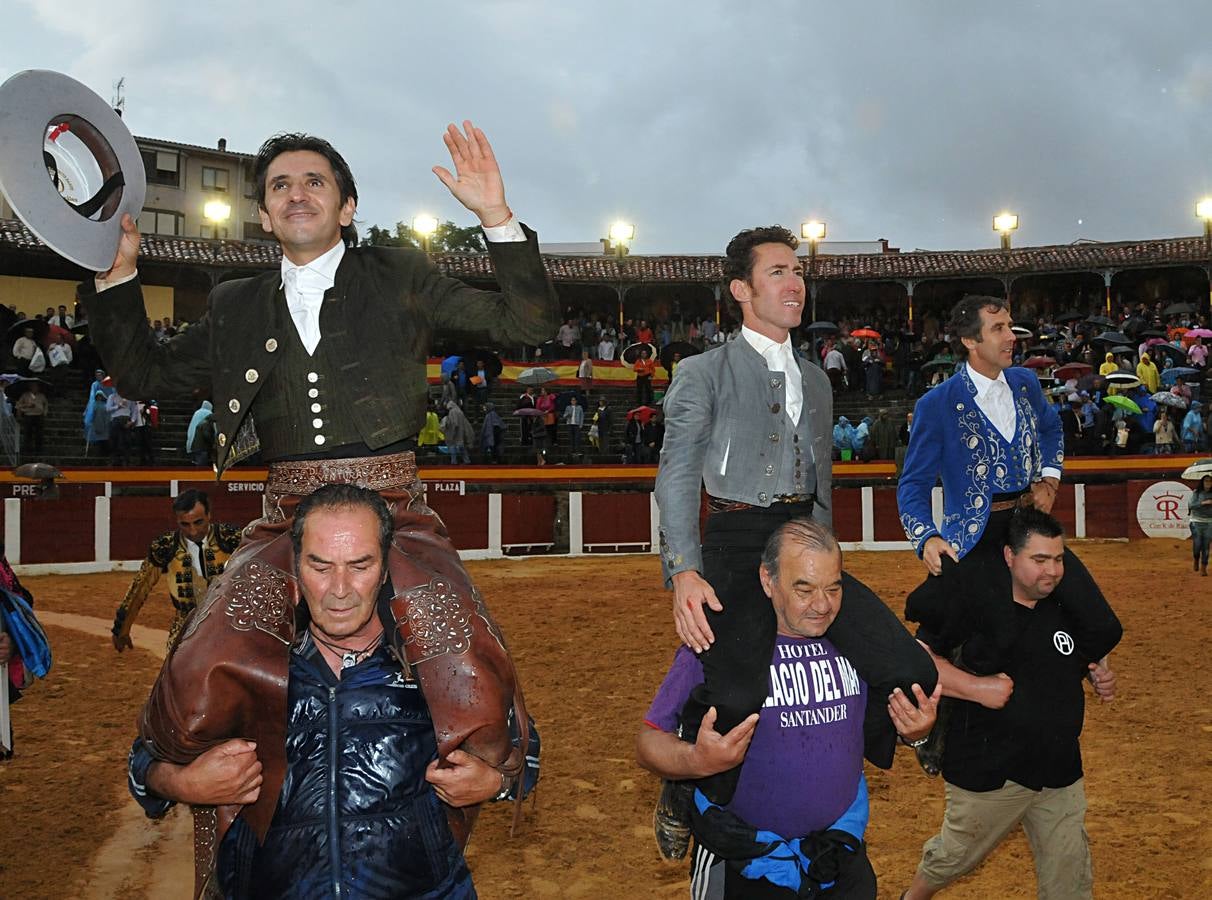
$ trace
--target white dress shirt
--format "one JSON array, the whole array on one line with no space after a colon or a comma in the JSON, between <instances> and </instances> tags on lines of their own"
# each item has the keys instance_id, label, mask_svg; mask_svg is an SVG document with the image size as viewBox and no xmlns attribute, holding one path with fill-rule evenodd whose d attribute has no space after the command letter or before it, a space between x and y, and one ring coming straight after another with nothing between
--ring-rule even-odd
<instances>
[{"instance_id":1,"label":"white dress shirt","mask_svg":"<svg viewBox=\"0 0 1212 900\"><path fill-rule=\"evenodd\" d=\"M1003 372L999 372L996 379L990 379L977 371L969 364L968 373L976 389L976 402L978 407L994 426L1007 442L1012 442L1017 431L1017 414L1012 391ZM1043 467L1041 471L1041 477L1054 477L1060 479L1061 471L1052 467Z\"/></svg>"},{"instance_id":2,"label":"white dress shirt","mask_svg":"<svg viewBox=\"0 0 1212 900\"><path fill-rule=\"evenodd\" d=\"M741 334L750 345L765 358L769 371L783 373L786 388L785 399L785 411L793 426L798 425L803 405L803 391L802 376L794 355L789 336L780 344L742 325Z\"/></svg>"},{"instance_id":3,"label":"white dress shirt","mask_svg":"<svg viewBox=\"0 0 1212 900\"><path fill-rule=\"evenodd\" d=\"M185 544L191 558L193 569L198 576L204 577L201 559L201 545L189 539L183 538Z\"/></svg>"}]
</instances>

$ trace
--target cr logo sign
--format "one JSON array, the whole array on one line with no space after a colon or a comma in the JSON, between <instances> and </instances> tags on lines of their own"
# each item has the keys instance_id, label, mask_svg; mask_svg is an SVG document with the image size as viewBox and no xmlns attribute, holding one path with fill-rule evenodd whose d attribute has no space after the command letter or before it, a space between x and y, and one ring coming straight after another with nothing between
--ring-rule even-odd
<instances>
[{"instance_id":1,"label":"cr logo sign","mask_svg":"<svg viewBox=\"0 0 1212 900\"><path fill-rule=\"evenodd\" d=\"M1187 502L1192 490L1180 482L1166 482L1153 483L1142 493L1138 501L1136 512L1138 524L1147 536L1155 537L1184 539L1189 536L1187 516Z\"/></svg>"}]
</instances>

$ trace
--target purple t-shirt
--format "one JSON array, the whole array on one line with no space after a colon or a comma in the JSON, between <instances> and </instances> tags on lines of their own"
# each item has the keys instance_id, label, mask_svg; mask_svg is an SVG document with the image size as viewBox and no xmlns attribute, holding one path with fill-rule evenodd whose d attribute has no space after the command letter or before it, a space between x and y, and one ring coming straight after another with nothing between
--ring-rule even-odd
<instances>
[{"instance_id":1,"label":"purple t-shirt","mask_svg":"<svg viewBox=\"0 0 1212 900\"><path fill-rule=\"evenodd\" d=\"M770 670L768 694L742 768L736 793L728 808L757 829L769 830L789 839L831 826L853 803L863 768L863 722L868 687L827 638L801 638L778 636ZM645 718L650 725L664 731L676 731L678 714L694 688L704 680L702 665L685 645L678 650Z\"/></svg>"}]
</instances>

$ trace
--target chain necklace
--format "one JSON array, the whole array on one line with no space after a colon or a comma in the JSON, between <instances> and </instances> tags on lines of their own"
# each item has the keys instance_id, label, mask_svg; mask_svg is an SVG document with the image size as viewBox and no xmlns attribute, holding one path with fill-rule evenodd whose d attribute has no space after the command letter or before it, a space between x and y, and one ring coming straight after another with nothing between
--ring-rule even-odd
<instances>
[{"instance_id":1,"label":"chain necklace","mask_svg":"<svg viewBox=\"0 0 1212 900\"><path fill-rule=\"evenodd\" d=\"M378 646L382 642L384 634L382 631L361 650L355 648L345 647L328 641L318 635L314 629L309 629L313 638L330 650L341 654L341 666L343 670L353 667L366 659Z\"/></svg>"}]
</instances>

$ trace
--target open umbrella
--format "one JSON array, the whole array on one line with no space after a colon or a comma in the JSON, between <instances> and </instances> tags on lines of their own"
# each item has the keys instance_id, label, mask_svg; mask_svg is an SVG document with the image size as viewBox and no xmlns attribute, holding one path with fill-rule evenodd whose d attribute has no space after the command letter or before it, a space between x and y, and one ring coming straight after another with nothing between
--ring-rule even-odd
<instances>
[{"instance_id":1,"label":"open umbrella","mask_svg":"<svg viewBox=\"0 0 1212 900\"><path fill-rule=\"evenodd\" d=\"M635 362L640 358L640 353L643 348L647 348L651 358L657 359L657 349L653 344L644 342L638 342L630 345L621 352L620 361L629 368L634 367Z\"/></svg>"},{"instance_id":2,"label":"open umbrella","mask_svg":"<svg viewBox=\"0 0 1212 900\"><path fill-rule=\"evenodd\" d=\"M1136 349L1130 346L1124 345L1118 345L1110 347L1110 352L1118 355L1119 354L1135 355Z\"/></svg>"},{"instance_id":3,"label":"open umbrella","mask_svg":"<svg viewBox=\"0 0 1212 900\"><path fill-rule=\"evenodd\" d=\"M697 348L690 344L685 342L671 342L660 351L659 360L662 367L669 372L673 363L673 357L675 353L680 354L680 359L683 360L700 352Z\"/></svg>"},{"instance_id":4,"label":"open umbrella","mask_svg":"<svg viewBox=\"0 0 1212 900\"><path fill-rule=\"evenodd\" d=\"M956 365L956 360L954 356L946 354L942 354L935 357L922 366L923 370L942 367L949 367Z\"/></svg>"},{"instance_id":5,"label":"open umbrella","mask_svg":"<svg viewBox=\"0 0 1212 900\"><path fill-rule=\"evenodd\" d=\"M49 389L53 386L47 381L40 378L34 378L20 377L6 386L4 389L9 399L14 403L36 383L42 385L43 391L49 393Z\"/></svg>"},{"instance_id":6,"label":"open umbrella","mask_svg":"<svg viewBox=\"0 0 1212 900\"><path fill-rule=\"evenodd\" d=\"M461 360L461 356L456 355L445 356L440 365L440 372L444 375L450 375L456 369L458 364Z\"/></svg>"},{"instance_id":7,"label":"open umbrella","mask_svg":"<svg viewBox=\"0 0 1212 900\"><path fill-rule=\"evenodd\" d=\"M1185 302L1176 302L1167 306L1162 310L1162 314L1166 316L1186 314L1194 312L1195 308L1192 304Z\"/></svg>"},{"instance_id":8,"label":"open umbrella","mask_svg":"<svg viewBox=\"0 0 1212 900\"><path fill-rule=\"evenodd\" d=\"M634 418L638 418L641 424L646 424L651 417L659 410L650 406L644 405L632 409L627 412L625 417L628 422Z\"/></svg>"},{"instance_id":9,"label":"open umbrella","mask_svg":"<svg viewBox=\"0 0 1212 900\"><path fill-rule=\"evenodd\" d=\"M1201 374L1198 369L1187 367L1179 367L1177 366L1161 370L1160 379L1162 384L1173 384L1180 380L1192 380L1198 378Z\"/></svg>"},{"instance_id":10,"label":"open umbrella","mask_svg":"<svg viewBox=\"0 0 1212 900\"><path fill-rule=\"evenodd\" d=\"M1198 460L1189 466L1181 473L1180 477L1184 480L1199 480L1208 475L1212 475L1212 458Z\"/></svg>"},{"instance_id":11,"label":"open umbrella","mask_svg":"<svg viewBox=\"0 0 1212 900\"><path fill-rule=\"evenodd\" d=\"M881 340L881 336L878 332L870 328L865 327L850 331L850 336L865 339Z\"/></svg>"},{"instance_id":12,"label":"open umbrella","mask_svg":"<svg viewBox=\"0 0 1212 900\"><path fill-rule=\"evenodd\" d=\"M1024 325L1014 324L1011 330L1019 340L1024 340L1033 337L1034 333L1031 328Z\"/></svg>"},{"instance_id":13,"label":"open umbrella","mask_svg":"<svg viewBox=\"0 0 1212 900\"><path fill-rule=\"evenodd\" d=\"M587 400L585 393L578 388L574 388L565 390L558 394L556 400L556 407L558 415L562 416L572 397L577 397L578 401L582 408L586 408Z\"/></svg>"},{"instance_id":14,"label":"open umbrella","mask_svg":"<svg viewBox=\"0 0 1212 900\"><path fill-rule=\"evenodd\" d=\"M1132 414L1140 414L1143 410L1131 399L1121 395L1110 395L1103 398L1103 402L1123 409Z\"/></svg>"},{"instance_id":15,"label":"open umbrella","mask_svg":"<svg viewBox=\"0 0 1212 900\"><path fill-rule=\"evenodd\" d=\"M49 327L46 321L38 319L25 319L16 322L9 327L5 337L6 348L10 349L17 339L22 337L26 328L33 328L33 340L40 346L45 345Z\"/></svg>"},{"instance_id":16,"label":"open umbrella","mask_svg":"<svg viewBox=\"0 0 1212 900\"><path fill-rule=\"evenodd\" d=\"M1114 344L1126 344L1130 342L1129 338L1121 332L1113 331L1106 331L1092 339L1096 342Z\"/></svg>"},{"instance_id":17,"label":"open umbrella","mask_svg":"<svg viewBox=\"0 0 1212 900\"><path fill-rule=\"evenodd\" d=\"M556 380L559 376L552 370L545 367L532 367L524 370L520 373L516 380L519 384L534 386L541 385Z\"/></svg>"},{"instance_id":18,"label":"open umbrella","mask_svg":"<svg viewBox=\"0 0 1212 900\"><path fill-rule=\"evenodd\" d=\"M1139 337L1146 338L1160 338L1164 339L1166 336L1166 331L1159 329L1147 329L1139 333Z\"/></svg>"},{"instance_id":19,"label":"open umbrella","mask_svg":"<svg viewBox=\"0 0 1212 900\"><path fill-rule=\"evenodd\" d=\"M1150 399L1159 404L1173 407L1186 409L1188 404L1183 398L1168 391L1160 391L1151 395Z\"/></svg>"},{"instance_id":20,"label":"open umbrella","mask_svg":"<svg viewBox=\"0 0 1212 900\"><path fill-rule=\"evenodd\" d=\"M1212 338L1212 330L1200 327L1188 330L1184 336L1184 340L1191 338Z\"/></svg>"},{"instance_id":21,"label":"open umbrella","mask_svg":"<svg viewBox=\"0 0 1212 900\"><path fill-rule=\"evenodd\" d=\"M1022 365L1027 368L1036 369L1046 369L1056 365L1056 361L1053 357L1047 356L1033 356L1024 361Z\"/></svg>"},{"instance_id":22,"label":"open umbrella","mask_svg":"<svg viewBox=\"0 0 1212 900\"><path fill-rule=\"evenodd\" d=\"M1072 378L1078 378L1092 371L1092 367L1087 364L1079 362L1072 362L1064 365L1057 369L1054 374L1059 378L1064 380L1068 380Z\"/></svg>"},{"instance_id":23,"label":"open umbrella","mask_svg":"<svg viewBox=\"0 0 1212 900\"><path fill-rule=\"evenodd\" d=\"M1125 389L1135 387L1141 383L1138 377L1133 373L1118 371L1109 374L1105 376L1106 381L1111 385L1118 388Z\"/></svg>"},{"instance_id":24,"label":"open umbrella","mask_svg":"<svg viewBox=\"0 0 1212 900\"><path fill-rule=\"evenodd\" d=\"M469 378L474 377L479 363L483 363L490 380L495 380L499 378L503 368L502 362L497 354L491 350L480 348L473 348L459 354L463 359Z\"/></svg>"},{"instance_id":25,"label":"open umbrella","mask_svg":"<svg viewBox=\"0 0 1212 900\"><path fill-rule=\"evenodd\" d=\"M1159 345L1164 345L1168 342L1162 337L1149 337L1145 342L1146 349Z\"/></svg>"},{"instance_id":26,"label":"open umbrella","mask_svg":"<svg viewBox=\"0 0 1212 900\"><path fill-rule=\"evenodd\" d=\"M1115 322L1104 316L1093 316L1087 318L1085 321L1091 324L1100 326L1106 328L1110 328L1114 326Z\"/></svg>"},{"instance_id":27,"label":"open umbrella","mask_svg":"<svg viewBox=\"0 0 1212 900\"><path fill-rule=\"evenodd\" d=\"M1083 320L1083 316L1080 312L1070 309L1063 312L1054 317L1054 321L1061 323Z\"/></svg>"},{"instance_id":28,"label":"open umbrella","mask_svg":"<svg viewBox=\"0 0 1212 900\"><path fill-rule=\"evenodd\" d=\"M838 326L833 322L823 321L812 322L806 329L810 331L831 332L838 332L839 330Z\"/></svg>"},{"instance_id":29,"label":"open umbrella","mask_svg":"<svg viewBox=\"0 0 1212 900\"><path fill-rule=\"evenodd\" d=\"M1152 346L1147 350L1155 360L1162 356L1168 357L1173 363L1176 366L1182 367L1187 361L1187 352L1182 348L1176 347L1169 343L1163 342Z\"/></svg>"}]
</instances>

